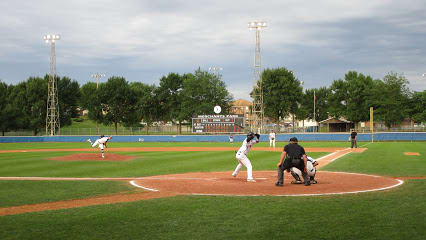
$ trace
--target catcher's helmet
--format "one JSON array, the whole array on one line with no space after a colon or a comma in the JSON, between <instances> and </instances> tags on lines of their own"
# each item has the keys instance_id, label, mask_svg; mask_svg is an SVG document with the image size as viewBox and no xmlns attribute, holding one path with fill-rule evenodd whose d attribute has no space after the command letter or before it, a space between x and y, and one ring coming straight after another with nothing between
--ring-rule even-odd
<instances>
[{"instance_id":1,"label":"catcher's helmet","mask_svg":"<svg viewBox=\"0 0 426 240\"><path fill-rule=\"evenodd\" d=\"M292 142L298 142L298 139L296 137L292 137L292 139L291 137L289 141Z\"/></svg>"}]
</instances>

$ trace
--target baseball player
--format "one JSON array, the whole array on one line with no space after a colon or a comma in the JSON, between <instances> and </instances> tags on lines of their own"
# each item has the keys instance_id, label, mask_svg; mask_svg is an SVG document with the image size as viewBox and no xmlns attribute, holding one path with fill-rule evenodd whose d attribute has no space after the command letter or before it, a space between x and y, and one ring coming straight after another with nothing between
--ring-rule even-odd
<instances>
[{"instance_id":1,"label":"baseball player","mask_svg":"<svg viewBox=\"0 0 426 240\"><path fill-rule=\"evenodd\" d=\"M229 141L232 145L234 140L232 133L229 137Z\"/></svg>"},{"instance_id":2,"label":"baseball player","mask_svg":"<svg viewBox=\"0 0 426 240\"><path fill-rule=\"evenodd\" d=\"M254 144L259 143L260 139L260 135L256 133L255 135L252 131L247 134L247 138L243 141L242 145L238 151L237 150L236 157L237 161L239 162L236 168L232 174L233 177L236 177L243 165L247 168L247 181L250 182L257 182L253 179L252 172L252 166L250 161L247 157L248 152L249 152Z\"/></svg>"},{"instance_id":3,"label":"baseball player","mask_svg":"<svg viewBox=\"0 0 426 240\"><path fill-rule=\"evenodd\" d=\"M107 142L111 139L113 138L111 137L106 137L103 135L101 135L99 139L97 139L92 145L92 143L91 139L86 140L91 144L91 147L96 147L98 145L101 150L102 158L104 158L104 147L106 147Z\"/></svg>"},{"instance_id":4,"label":"baseball player","mask_svg":"<svg viewBox=\"0 0 426 240\"><path fill-rule=\"evenodd\" d=\"M274 131L274 130L271 130L269 134L270 146L271 148L272 146L275 150L275 148L276 135Z\"/></svg>"},{"instance_id":5,"label":"baseball player","mask_svg":"<svg viewBox=\"0 0 426 240\"><path fill-rule=\"evenodd\" d=\"M298 144L298 139L295 137L291 137L288 143L284 148L280 158L280 162L277 164L278 170L278 174L277 181L275 185L279 187L282 187L284 183L284 171L290 172L290 169L294 167L298 168L301 172L302 176L304 180L305 186L310 186L311 184L307 172L307 159L305 151L303 147Z\"/></svg>"},{"instance_id":6,"label":"baseball player","mask_svg":"<svg viewBox=\"0 0 426 240\"><path fill-rule=\"evenodd\" d=\"M318 164L318 162L316 160L309 156L307 156L307 173L310 179L310 183L312 184L316 184L318 182L314 179L315 177L316 171L316 167ZM293 184L301 184L302 182L300 178L302 175L301 171L298 169L294 167L291 170L291 174L295 179L295 181L290 182Z\"/></svg>"}]
</instances>

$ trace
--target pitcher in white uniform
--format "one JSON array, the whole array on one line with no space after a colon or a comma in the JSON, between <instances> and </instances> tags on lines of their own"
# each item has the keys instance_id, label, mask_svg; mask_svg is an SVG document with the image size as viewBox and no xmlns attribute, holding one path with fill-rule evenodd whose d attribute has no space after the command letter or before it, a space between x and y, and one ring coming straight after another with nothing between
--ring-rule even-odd
<instances>
[{"instance_id":1,"label":"pitcher in white uniform","mask_svg":"<svg viewBox=\"0 0 426 240\"><path fill-rule=\"evenodd\" d=\"M233 177L236 177L241 169L243 165L247 168L247 181L250 182L255 182L255 181L252 174L252 166L250 161L247 157L247 155L251 149L254 144L259 143L260 139L260 135L259 134L255 134L252 132L247 133L247 138L243 141L242 145L236 154L236 158L239 162L236 168L232 174Z\"/></svg>"},{"instance_id":2,"label":"pitcher in white uniform","mask_svg":"<svg viewBox=\"0 0 426 240\"><path fill-rule=\"evenodd\" d=\"M98 145L101 150L102 158L104 158L104 147L106 147L106 143L111 139L113 138L111 137L105 137L104 135L100 135L102 136L98 139L92 144L92 143L91 139L86 140L91 144L92 147L96 147Z\"/></svg>"}]
</instances>

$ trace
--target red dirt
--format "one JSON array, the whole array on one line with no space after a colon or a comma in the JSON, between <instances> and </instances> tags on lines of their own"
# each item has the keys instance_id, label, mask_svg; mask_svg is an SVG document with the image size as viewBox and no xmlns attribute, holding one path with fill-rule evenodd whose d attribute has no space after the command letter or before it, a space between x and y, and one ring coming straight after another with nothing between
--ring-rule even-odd
<instances>
[{"instance_id":1,"label":"red dirt","mask_svg":"<svg viewBox=\"0 0 426 240\"><path fill-rule=\"evenodd\" d=\"M399 183L398 179L360 174L328 172L318 171L316 178L319 184L313 184L307 187L302 184L291 184L292 178L290 174L285 173L284 187L276 187L274 184L276 180L276 171L255 171L254 176L256 180L254 183L246 181L246 172L242 172L235 178L231 176L231 172L204 172L167 175L139 178L133 181L136 185L158 191L156 192L152 191L140 193L120 194L102 196L93 198L53 202L19 206L4 208L0 208L0 216L26 213L40 211L64 209L103 204L110 204L122 202L127 202L174 196L179 195L226 195L233 196L237 195L242 196L280 196L284 195L289 196L336 194L378 190L392 186ZM53 180L51 178L45 178L44 180ZM67 180L73 180L69 178L64 178ZM43 180L41 177L36 180ZM55 180L60 180L60 178L55 178Z\"/></svg>"},{"instance_id":2,"label":"red dirt","mask_svg":"<svg viewBox=\"0 0 426 240\"><path fill-rule=\"evenodd\" d=\"M103 159L100 153L77 153L79 154L75 154L64 156L48 158L49 160L66 161L127 161L137 158L134 156L130 156L118 154L110 153L106 153L104 158Z\"/></svg>"},{"instance_id":3,"label":"red dirt","mask_svg":"<svg viewBox=\"0 0 426 240\"><path fill-rule=\"evenodd\" d=\"M418 152L404 152L404 155L413 156L420 156L420 153Z\"/></svg>"},{"instance_id":4,"label":"red dirt","mask_svg":"<svg viewBox=\"0 0 426 240\"><path fill-rule=\"evenodd\" d=\"M258 196L269 195L307 195L349 193L349 192L366 191L383 188L398 184L398 180L391 178L359 174L332 172L318 172L316 178L319 184L313 184L307 187L302 184L289 184L293 179L290 174L285 173L284 187L277 187L273 184L276 182L277 174L275 171L254 171L255 183L246 181L246 171L235 178L231 176L231 172L204 172L168 175L161 176L146 177L133 181L138 185L163 192L173 192L177 195L232 195L249 196L254 195Z\"/></svg>"},{"instance_id":5,"label":"red dirt","mask_svg":"<svg viewBox=\"0 0 426 240\"><path fill-rule=\"evenodd\" d=\"M162 152L177 151L237 151L240 147L213 147L215 148L207 147L132 147L130 148L108 148L104 151L113 152ZM0 153L28 152L49 152L53 151L58 152L85 152L94 150L89 148L77 148L75 149L39 149L17 150L0 150ZM347 149L349 148L309 148L305 148L305 152L333 152ZM277 151L281 152L283 148L275 148L275 150L271 148L265 147L256 147L251 150L254 151ZM356 152L365 150L367 148L359 148L351 150ZM99 151L98 149L95 150Z\"/></svg>"},{"instance_id":6,"label":"red dirt","mask_svg":"<svg viewBox=\"0 0 426 240\"><path fill-rule=\"evenodd\" d=\"M110 195L85 199L61 201L49 203L44 203L11 207L7 208L0 208L0 216L25 213L29 212L71 208L104 204L111 204L119 202L126 202L180 195L194 195L198 194L207 195L290 195L294 196L301 195L334 194L377 190L398 184L399 180L391 178L359 174L327 172L319 171L316 177L318 184L308 186L290 184L291 178L290 174L286 173L284 187L276 187L274 184L276 180L276 171L258 171L254 170L254 176L257 182L245 182L246 172L241 172L239 176L235 178L231 177L231 172L191 173L135 178L134 183L140 186L154 190L158 192L148 192ZM306 148L306 152L323 152L336 151L326 156L317 159L321 167L346 154L353 152L357 153L366 150L361 148L356 149L344 148ZM109 151L211 151L223 151L233 150L237 148L115 148L108 148ZM0 178L0 180L117 180L123 181L129 178L18 178ZM94 154L83 154L82 160L95 160L101 153ZM57 149L41 149L35 151L62 151ZM256 148L252 150L267 151L271 148ZM77 149L63 149L63 151L80 151ZM115 156L111 153L106 153L105 156ZM67 157L74 159L76 154ZM15 152L22 152L21 149Z\"/></svg>"}]
</instances>

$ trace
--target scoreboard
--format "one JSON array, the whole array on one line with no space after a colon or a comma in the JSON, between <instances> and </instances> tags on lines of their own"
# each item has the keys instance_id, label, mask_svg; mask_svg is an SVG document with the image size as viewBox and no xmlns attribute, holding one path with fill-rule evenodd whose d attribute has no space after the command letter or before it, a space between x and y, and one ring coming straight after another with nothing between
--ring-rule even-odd
<instances>
[{"instance_id":1,"label":"scoreboard","mask_svg":"<svg viewBox=\"0 0 426 240\"><path fill-rule=\"evenodd\" d=\"M240 133L244 132L244 115L198 115L192 118L192 132L195 133Z\"/></svg>"}]
</instances>

